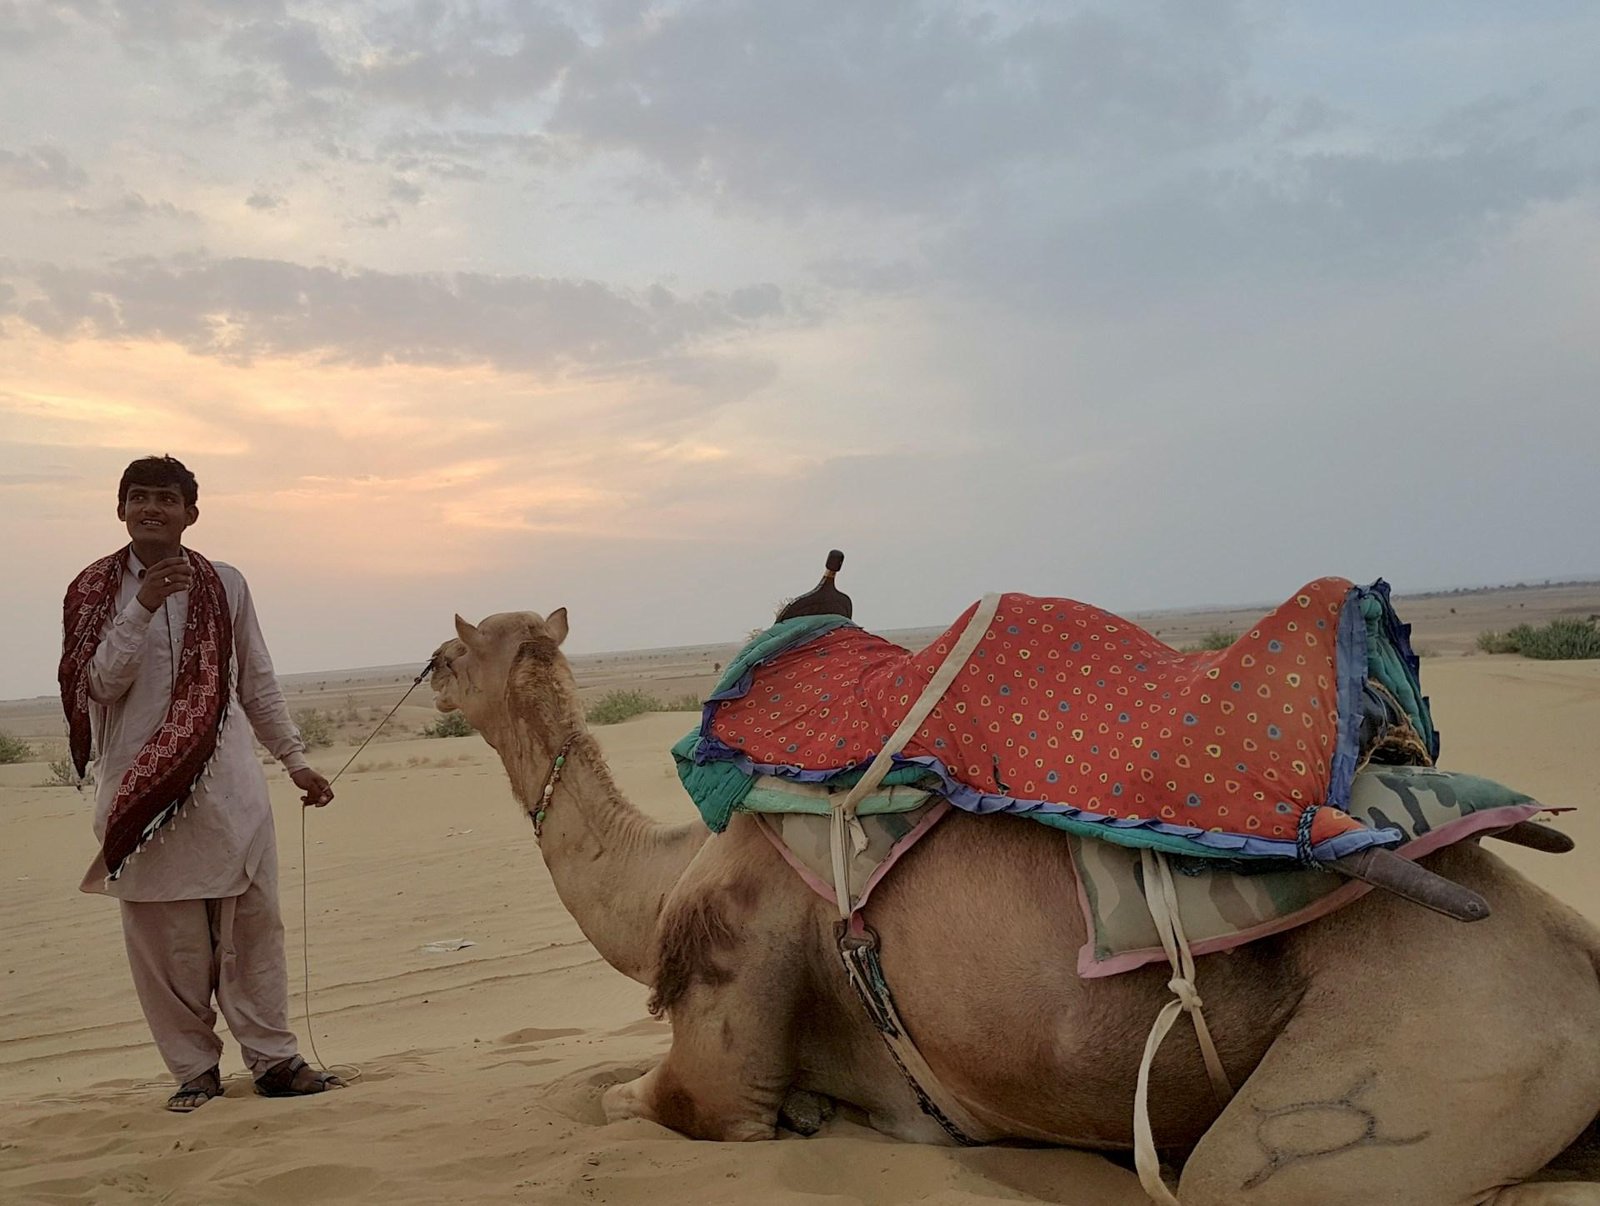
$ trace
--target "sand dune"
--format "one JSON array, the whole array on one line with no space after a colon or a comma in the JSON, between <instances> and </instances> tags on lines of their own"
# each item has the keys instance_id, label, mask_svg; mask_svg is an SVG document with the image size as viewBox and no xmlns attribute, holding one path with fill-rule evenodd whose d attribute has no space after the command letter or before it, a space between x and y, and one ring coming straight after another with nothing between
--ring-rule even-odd
<instances>
[{"instance_id":1,"label":"sand dune","mask_svg":"<svg viewBox=\"0 0 1600 1206\"><path fill-rule=\"evenodd\" d=\"M603 1087L637 1073L666 1049L667 1027L647 1017L644 990L603 965L558 902L493 752L475 738L394 741L371 749L339 784L335 806L307 815L303 860L300 811L285 777L273 774L297 1032L307 1040L299 952L309 933L314 1042L323 1061L359 1073L352 1088L314 1100L273 1102L254 1096L231 1045L224 1057L228 1096L187 1117L160 1110L168 1085L133 998L113 904L73 890L91 852L88 800L65 788L41 786L41 763L0 767L0 793L11 839L0 847L0 934L3 938L4 1020L0 1025L0 1197L7 1201L208 1203L524 1201L853 1203L1030 1201L1132 1205L1145 1200L1132 1173L1098 1156L1059 1150L922 1148L894 1143L841 1119L816 1139L749 1145L694 1144L649 1123L605 1125L598 1104ZM1551 802L1588 806L1560 823L1579 840L1579 853L1557 858L1502 847L1505 857L1592 918L1600 919L1600 894L1589 861L1600 847L1600 662L1552 664L1482 656L1429 658L1423 673L1444 739L1444 765L1498 778ZM643 810L662 818L685 818L689 808L665 751L695 721L691 714L656 714L599 731L619 782ZM315 761L330 772L349 756L348 744L318 751ZM440 953L423 947L456 938L475 945Z\"/></svg>"}]
</instances>

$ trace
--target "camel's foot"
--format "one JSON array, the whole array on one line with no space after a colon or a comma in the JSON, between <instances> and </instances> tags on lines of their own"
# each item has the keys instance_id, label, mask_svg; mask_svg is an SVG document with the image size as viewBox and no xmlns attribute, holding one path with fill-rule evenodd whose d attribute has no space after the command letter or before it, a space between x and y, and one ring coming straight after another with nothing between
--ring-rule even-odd
<instances>
[{"instance_id":1,"label":"camel's foot","mask_svg":"<svg viewBox=\"0 0 1600 1206\"><path fill-rule=\"evenodd\" d=\"M788 1094L780 1111L779 1121L781 1125L794 1132L807 1137L814 1136L833 1115L834 1107L832 1099L823 1095L800 1089L791 1089Z\"/></svg>"}]
</instances>

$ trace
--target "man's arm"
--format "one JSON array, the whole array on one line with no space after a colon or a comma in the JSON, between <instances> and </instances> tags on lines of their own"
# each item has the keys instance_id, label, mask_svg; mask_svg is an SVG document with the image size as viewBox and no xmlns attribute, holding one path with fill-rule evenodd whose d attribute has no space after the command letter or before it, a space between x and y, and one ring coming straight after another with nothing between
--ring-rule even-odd
<instances>
[{"instance_id":1,"label":"man's arm","mask_svg":"<svg viewBox=\"0 0 1600 1206\"><path fill-rule=\"evenodd\" d=\"M309 764L300 732L289 715L255 611L247 581L240 575L238 579L240 596L234 623L234 637L240 702L258 740L284 767L298 787L304 792L303 803L320 807L331 801L334 795L327 780Z\"/></svg>"},{"instance_id":2,"label":"man's arm","mask_svg":"<svg viewBox=\"0 0 1600 1206\"><path fill-rule=\"evenodd\" d=\"M135 596L114 618L95 651L88 668L88 694L91 699L103 705L110 705L121 699L134 684L143 661L144 649L152 615Z\"/></svg>"},{"instance_id":3,"label":"man's arm","mask_svg":"<svg viewBox=\"0 0 1600 1206\"><path fill-rule=\"evenodd\" d=\"M162 560L149 568L135 596L116 616L96 650L89 667L88 694L96 702L109 706L126 694L136 679L143 660L143 653L152 618L169 596L190 588L193 570L181 556Z\"/></svg>"}]
</instances>

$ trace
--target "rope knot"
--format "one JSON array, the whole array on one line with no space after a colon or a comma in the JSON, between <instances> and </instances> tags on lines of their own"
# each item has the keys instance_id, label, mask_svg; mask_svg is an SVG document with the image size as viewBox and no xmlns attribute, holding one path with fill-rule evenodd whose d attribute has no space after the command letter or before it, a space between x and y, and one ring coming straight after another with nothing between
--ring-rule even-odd
<instances>
[{"instance_id":1,"label":"rope knot","mask_svg":"<svg viewBox=\"0 0 1600 1206\"><path fill-rule=\"evenodd\" d=\"M1188 1012L1198 1014L1203 1007L1203 1002L1194 985L1190 980L1180 976L1174 976L1168 983L1168 988L1178 999L1183 1009Z\"/></svg>"}]
</instances>

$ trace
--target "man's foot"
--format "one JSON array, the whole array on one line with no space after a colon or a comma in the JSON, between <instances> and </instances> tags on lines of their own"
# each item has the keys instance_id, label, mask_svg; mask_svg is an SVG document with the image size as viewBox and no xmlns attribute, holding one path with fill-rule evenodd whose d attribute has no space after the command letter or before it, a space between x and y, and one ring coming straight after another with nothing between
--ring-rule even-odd
<instances>
[{"instance_id":1,"label":"man's foot","mask_svg":"<svg viewBox=\"0 0 1600 1206\"><path fill-rule=\"evenodd\" d=\"M212 1098L223 1096L224 1092L218 1066L213 1068L182 1084L168 1100L165 1108L171 1112L186 1113L197 1109Z\"/></svg>"},{"instance_id":2,"label":"man's foot","mask_svg":"<svg viewBox=\"0 0 1600 1206\"><path fill-rule=\"evenodd\" d=\"M286 1097L320 1093L332 1088L344 1087L345 1082L335 1074L313 1070L299 1054L272 1067L255 1079L256 1093L268 1097Z\"/></svg>"}]
</instances>

